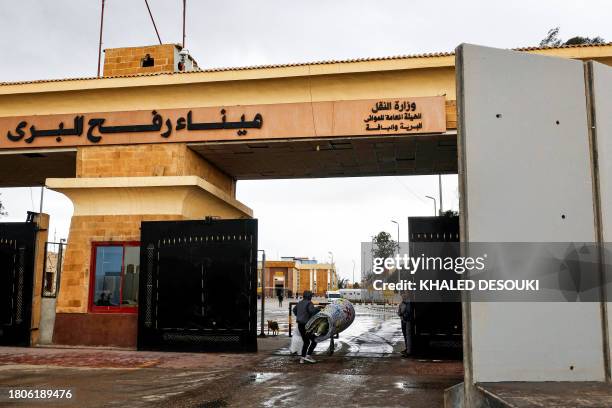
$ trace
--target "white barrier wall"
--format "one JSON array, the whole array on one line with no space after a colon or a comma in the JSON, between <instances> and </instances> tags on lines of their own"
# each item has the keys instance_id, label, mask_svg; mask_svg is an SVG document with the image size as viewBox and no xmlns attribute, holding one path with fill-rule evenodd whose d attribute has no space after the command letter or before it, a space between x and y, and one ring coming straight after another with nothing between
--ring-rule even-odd
<instances>
[{"instance_id":1,"label":"white barrier wall","mask_svg":"<svg viewBox=\"0 0 612 408\"><path fill-rule=\"evenodd\" d=\"M593 98L592 99L595 116L595 126L598 160L599 186L600 190L602 237L608 249L612 249L612 68L596 62L590 62ZM612 338L612 302L607 302L607 316L608 338ZM612 265L612 260L608 256L607 263ZM612 356L612 347L608 350ZM608 271L609 278L612 271Z\"/></svg>"},{"instance_id":2,"label":"white barrier wall","mask_svg":"<svg viewBox=\"0 0 612 408\"><path fill-rule=\"evenodd\" d=\"M463 228L464 237L471 242L592 242L596 241L583 63L579 61L555 58L462 44L458 49L458 94L462 126L459 138ZM471 340L471 372L473 382L521 381L561 381L604 380L603 344L601 333L601 312L599 303L474 303L466 320Z\"/></svg>"}]
</instances>

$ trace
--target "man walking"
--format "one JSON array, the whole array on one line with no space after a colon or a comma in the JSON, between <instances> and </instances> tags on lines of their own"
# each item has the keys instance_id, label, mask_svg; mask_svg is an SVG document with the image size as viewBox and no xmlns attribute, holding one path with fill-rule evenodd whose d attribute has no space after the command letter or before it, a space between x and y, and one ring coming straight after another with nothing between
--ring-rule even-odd
<instances>
[{"instance_id":1,"label":"man walking","mask_svg":"<svg viewBox=\"0 0 612 408\"><path fill-rule=\"evenodd\" d=\"M293 312L296 317L298 325L298 329L303 340L302 353L301 351L300 365L305 362L312 363L317 363L312 357L312 354L316 346L313 335L308 335L306 331L306 324L310 319L313 316L319 311L312 302L312 292L307 290L303 294L303 299L299 301L297 305L294 307Z\"/></svg>"},{"instance_id":2,"label":"man walking","mask_svg":"<svg viewBox=\"0 0 612 408\"><path fill-rule=\"evenodd\" d=\"M397 313L401 320L401 327L405 345L405 350L401 352L403 357L408 357L411 352L411 307L408 292L403 292L401 296L402 296L402 301L399 306Z\"/></svg>"},{"instance_id":3,"label":"man walking","mask_svg":"<svg viewBox=\"0 0 612 408\"><path fill-rule=\"evenodd\" d=\"M278 300L279 304L279 307L282 307L283 299L284 299L283 292L280 290L278 290L277 295Z\"/></svg>"}]
</instances>

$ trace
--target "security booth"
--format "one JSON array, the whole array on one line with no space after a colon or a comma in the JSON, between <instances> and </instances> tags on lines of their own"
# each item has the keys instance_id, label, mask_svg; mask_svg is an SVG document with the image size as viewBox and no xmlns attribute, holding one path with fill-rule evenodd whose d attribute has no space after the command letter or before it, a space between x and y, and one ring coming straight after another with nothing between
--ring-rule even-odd
<instances>
[{"instance_id":1,"label":"security booth","mask_svg":"<svg viewBox=\"0 0 612 408\"><path fill-rule=\"evenodd\" d=\"M240 294L250 307L254 306L249 287L251 280L249 251L256 250L256 221L252 219L252 211L223 190L197 176L175 177L157 177L78 178L69 180L48 180L48 185L70 197L75 206L61 279L61 289L58 297L53 340L54 344L63 344L155 349L176 348L204 350L210 347L204 340L230 333L219 334L215 327L238 329L232 342L238 344L244 349L254 349L250 335L251 320L223 324L225 309L202 311L213 304L216 309L222 303L215 295L225 290L227 303ZM223 265L223 260L229 253L233 256ZM188 330L193 335L190 342L185 334ZM196 165L185 160L181 165ZM169 154L167 163L174 159ZM212 344L225 343L219 340Z\"/></svg>"}]
</instances>

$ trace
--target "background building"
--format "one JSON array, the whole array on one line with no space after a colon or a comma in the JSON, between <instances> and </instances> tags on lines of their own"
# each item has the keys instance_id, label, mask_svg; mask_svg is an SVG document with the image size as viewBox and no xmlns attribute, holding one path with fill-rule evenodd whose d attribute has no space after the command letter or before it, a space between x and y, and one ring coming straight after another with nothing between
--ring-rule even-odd
<instances>
[{"instance_id":1,"label":"background building","mask_svg":"<svg viewBox=\"0 0 612 408\"><path fill-rule=\"evenodd\" d=\"M304 290L309 290L313 292L315 296L325 296L325 291L338 289L338 281L337 272L334 264L326 263L320 263L315 259L311 259L304 257L282 257L281 260L266 260L265 267L265 276L266 296L271 297L277 296L278 291L282 291L285 297L291 297L302 294ZM262 266L260 261L258 267L258 293L261 293L261 276Z\"/></svg>"}]
</instances>

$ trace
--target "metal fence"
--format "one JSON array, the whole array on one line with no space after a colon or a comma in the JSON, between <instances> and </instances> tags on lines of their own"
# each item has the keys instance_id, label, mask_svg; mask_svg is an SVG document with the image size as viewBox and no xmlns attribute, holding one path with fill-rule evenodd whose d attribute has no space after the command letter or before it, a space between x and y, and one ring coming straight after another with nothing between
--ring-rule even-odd
<instances>
[{"instance_id":1,"label":"metal fence","mask_svg":"<svg viewBox=\"0 0 612 408\"><path fill-rule=\"evenodd\" d=\"M46 242L44 256L43 280L41 296L45 298L56 298L59 288L65 250L66 246L66 242L62 241L60 242Z\"/></svg>"}]
</instances>

